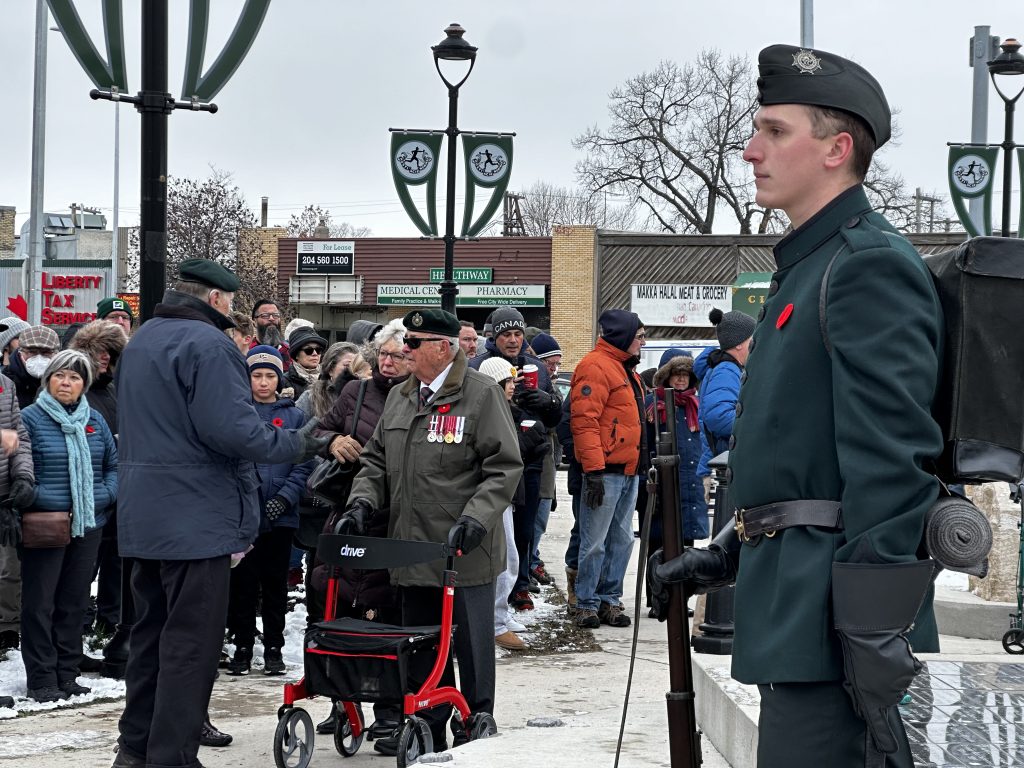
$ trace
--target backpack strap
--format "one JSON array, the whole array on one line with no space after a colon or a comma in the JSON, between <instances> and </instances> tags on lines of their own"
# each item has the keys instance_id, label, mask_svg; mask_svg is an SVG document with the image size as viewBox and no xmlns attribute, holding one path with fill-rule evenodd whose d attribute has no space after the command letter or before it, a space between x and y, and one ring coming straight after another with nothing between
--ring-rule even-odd
<instances>
[{"instance_id":1,"label":"backpack strap","mask_svg":"<svg viewBox=\"0 0 1024 768\"><path fill-rule=\"evenodd\" d=\"M832 347L828 333L826 319L827 294L828 290L828 282L831 270L838 257L847 250L848 243L845 243L832 257L827 266L823 275L819 291L819 328L823 344L829 357L831 357Z\"/></svg>"}]
</instances>

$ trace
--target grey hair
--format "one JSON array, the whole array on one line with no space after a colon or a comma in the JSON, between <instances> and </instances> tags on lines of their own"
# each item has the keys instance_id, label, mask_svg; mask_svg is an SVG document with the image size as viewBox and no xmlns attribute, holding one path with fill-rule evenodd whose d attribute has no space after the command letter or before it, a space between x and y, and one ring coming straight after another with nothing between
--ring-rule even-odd
<instances>
[{"instance_id":1,"label":"grey hair","mask_svg":"<svg viewBox=\"0 0 1024 768\"><path fill-rule=\"evenodd\" d=\"M369 359L375 359L377 354L382 346L390 341L394 341L401 347L404 343L406 329L401 319L395 319L390 321L379 330L377 334L373 337L372 346L373 353Z\"/></svg>"},{"instance_id":2,"label":"grey hair","mask_svg":"<svg viewBox=\"0 0 1024 768\"><path fill-rule=\"evenodd\" d=\"M450 359L454 360L461 348L459 344L459 340L458 337L447 337L447 341L449 342L449 355Z\"/></svg>"},{"instance_id":3,"label":"grey hair","mask_svg":"<svg viewBox=\"0 0 1024 768\"><path fill-rule=\"evenodd\" d=\"M48 387L51 376L59 371L67 369L78 373L82 378L84 382L83 392L88 391L91 386L94 376L94 370L91 358L83 352L77 349L65 349L56 353L51 359L41 378L44 387Z\"/></svg>"},{"instance_id":4,"label":"grey hair","mask_svg":"<svg viewBox=\"0 0 1024 768\"><path fill-rule=\"evenodd\" d=\"M179 280L175 285L174 290L192 296L201 300L206 301L213 290L221 290L199 282L183 280ZM222 290L221 293L226 293Z\"/></svg>"}]
</instances>

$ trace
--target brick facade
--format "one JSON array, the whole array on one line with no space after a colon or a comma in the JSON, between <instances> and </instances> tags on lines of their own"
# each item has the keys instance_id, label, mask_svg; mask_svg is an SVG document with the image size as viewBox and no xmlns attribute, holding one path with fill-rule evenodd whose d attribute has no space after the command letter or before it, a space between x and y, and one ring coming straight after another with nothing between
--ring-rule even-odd
<instances>
[{"instance_id":1,"label":"brick facade","mask_svg":"<svg viewBox=\"0 0 1024 768\"><path fill-rule=\"evenodd\" d=\"M563 353L561 368L571 371L582 357L593 348L595 337L595 312L594 301L596 228L587 226L555 226L552 231L550 296L551 333L558 341Z\"/></svg>"},{"instance_id":2,"label":"brick facade","mask_svg":"<svg viewBox=\"0 0 1024 768\"><path fill-rule=\"evenodd\" d=\"M0 253L7 254L8 259L15 249L15 222L16 208L11 206L0 206Z\"/></svg>"}]
</instances>

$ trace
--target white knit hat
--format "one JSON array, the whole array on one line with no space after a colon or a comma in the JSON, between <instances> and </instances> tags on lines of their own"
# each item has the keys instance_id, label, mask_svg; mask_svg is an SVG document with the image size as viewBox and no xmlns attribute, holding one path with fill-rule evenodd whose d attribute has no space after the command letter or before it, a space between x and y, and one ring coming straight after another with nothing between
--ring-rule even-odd
<instances>
[{"instance_id":1,"label":"white knit hat","mask_svg":"<svg viewBox=\"0 0 1024 768\"><path fill-rule=\"evenodd\" d=\"M503 381L516 375L516 369L507 361L500 357L490 357L481 364L479 370L480 373L491 378L499 384Z\"/></svg>"}]
</instances>

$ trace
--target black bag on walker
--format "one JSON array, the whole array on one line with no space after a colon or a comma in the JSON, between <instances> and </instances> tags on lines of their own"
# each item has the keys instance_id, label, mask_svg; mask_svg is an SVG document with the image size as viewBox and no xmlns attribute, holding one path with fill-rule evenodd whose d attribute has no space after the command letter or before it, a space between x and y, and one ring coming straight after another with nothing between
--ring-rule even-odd
<instances>
[{"instance_id":1,"label":"black bag on walker","mask_svg":"<svg viewBox=\"0 0 1024 768\"><path fill-rule=\"evenodd\" d=\"M923 257L933 275L944 313L946 350L933 414L943 430L945 445L935 473L946 483L1020 482L1024 474L1024 240L996 237L976 237L950 251Z\"/></svg>"}]
</instances>

